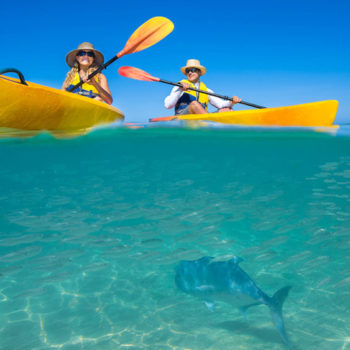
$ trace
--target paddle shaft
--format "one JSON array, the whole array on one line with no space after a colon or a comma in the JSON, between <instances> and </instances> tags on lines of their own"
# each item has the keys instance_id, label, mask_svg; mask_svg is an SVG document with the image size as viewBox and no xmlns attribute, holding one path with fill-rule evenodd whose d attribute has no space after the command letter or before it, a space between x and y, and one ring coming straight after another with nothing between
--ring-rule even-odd
<instances>
[{"instance_id":1,"label":"paddle shaft","mask_svg":"<svg viewBox=\"0 0 350 350\"><path fill-rule=\"evenodd\" d=\"M102 70L107 68L107 67L118 59L119 59L119 56L117 55L105 63L100 66L99 67L98 69L93 72L88 76L88 80L89 80L102 71ZM72 92L78 88L85 83L82 81L79 82L79 83L69 89L67 89L67 91Z\"/></svg>"},{"instance_id":2,"label":"paddle shaft","mask_svg":"<svg viewBox=\"0 0 350 350\"><path fill-rule=\"evenodd\" d=\"M218 97L225 100L234 101L230 97L217 94L209 92L210 91L204 91L202 90L189 87L189 90L195 91L201 93L207 94L216 97ZM251 103L245 101L241 101L240 104L246 105L252 107L261 109L265 108L267 107L265 107ZM160 82L175 86L182 87L182 84L168 81L161 79L159 79L159 83Z\"/></svg>"},{"instance_id":3,"label":"paddle shaft","mask_svg":"<svg viewBox=\"0 0 350 350\"><path fill-rule=\"evenodd\" d=\"M137 52L145 49L155 44L161 40L171 32L174 28L174 24L168 19L164 17L153 17L140 26L131 36L122 50L115 56L107 62L99 66L94 72L89 75L87 80L89 80L106 68L111 64L124 55ZM85 83L81 80L78 84L68 89L68 91L72 92Z\"/></svg>"}]
</instances>

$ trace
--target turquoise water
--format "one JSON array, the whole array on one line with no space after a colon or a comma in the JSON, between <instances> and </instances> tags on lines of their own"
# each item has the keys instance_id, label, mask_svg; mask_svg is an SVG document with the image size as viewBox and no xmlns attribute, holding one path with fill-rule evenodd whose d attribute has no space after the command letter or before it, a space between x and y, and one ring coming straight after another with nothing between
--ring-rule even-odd
<instances>
[{"instance_id":1,"label":"turquoise water","mask_svg":"<svg viewBox=\"0 0 350 350\"><path fill-rule=\"evenodd\" d=\"M350 139L313 132L300 131L198 130L148 128L136 130L120 129L96 131L86 136L69 140L56 140L45 134L31 139L0 141L1 168L0 176L0 349L286 349L271 319L267 306L249 308L247 318L230 304L218 303L210 313L201 300L180 291L174 283L175 269L179 261L196 259L206 255L224 258L236 254L245 260L240 265L268 295L287 285L293 286L283 308L287 332L296 349L350 349Z\"/></svg>"}]
</instances>

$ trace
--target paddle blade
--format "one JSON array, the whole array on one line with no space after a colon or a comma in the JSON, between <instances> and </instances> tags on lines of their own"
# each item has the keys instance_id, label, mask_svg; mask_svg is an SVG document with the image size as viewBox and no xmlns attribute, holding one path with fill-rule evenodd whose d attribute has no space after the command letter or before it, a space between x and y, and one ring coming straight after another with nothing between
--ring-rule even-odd
<instances>
[{"instance_id":1,"label":"paddle blade","mask_svg":"<svg viewBox=\"0 0 350 350\"><path fill-rule=\"evenodd\" d=\"M160 81L160 78L157 78L152 76L148 73L140 69L133 67L127 66L123 66L118 69L118 73L122 76L133 79L145 81Z\"/></svg>"},{"instance_id":2,"label":"paddle blade","mask_svg":"<svg viewBox=\"0 0 350 350\"><path fill-rule=\"evenodd\" d=\"M154 17L149 20L139 27L132 35L127 42L123 50L116 55L120 58L124 55L137 52L145 49L155 44L171 33L174 28L174 24L168 19L164 17Z\"/></svg>"},{"instance_id":3,"label":"paddle blade","mask_svg":"<svg viewBox=\"0 0 350 350\"><path fill-rule=\"evenodd\" d=\"M159 122L170 121L175 120L178 118L175 116L168 116L170 117L165 117L151 118L150 117L149 122Z\"/></svg>"}]
</instances>

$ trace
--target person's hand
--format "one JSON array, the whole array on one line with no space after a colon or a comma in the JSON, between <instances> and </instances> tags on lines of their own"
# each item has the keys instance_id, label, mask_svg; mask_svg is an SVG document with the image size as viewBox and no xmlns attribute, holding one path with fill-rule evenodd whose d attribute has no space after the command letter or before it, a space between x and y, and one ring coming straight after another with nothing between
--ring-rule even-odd
<instances>
[{"instance_id":1,"label":"person's hand","mask_svg":"<svg viewBox=\"0 0 350 350\"><path fill-rule=\"evenodd\" d=\"M97 81L93 78L92 78L88 80L87 79L87 83L96 87L98 85Z\"/></svg>"},{"instance_id":2,"label":"person's hand","mask_svg":"<svg viewBox=\"0 0 350 350\"><path fill-rule=\"evenodd\" d=\"M235 96L233 96L232 99L232 105L234 105L242 101L239 97Z\"/></svg>"},{"instance_id":3,"label":"person's hand","mask_svg":"<svg viewBox=\"0 0 350 350\"><path fill-rule=\"evenodd\" d=\"M183 82L181 82L182 88L179 89L182 91L186 91L190 88L190 84Z\"/></svg>"},{"instance_id":4,"label":"person's hand","mask_svg":"<svg viewBox=\"0 0 350 350\"><path fill-rule=\"evenodd\" d=\"M96 87L98 86L96 85L99 85L95 79L93 78L89 80L88 79L88 84L90 84Z\"/></svg>"},{"instance_id":5,"label":"person's hand","mask_svg":"<svg viewBox=\"0 0 350 350\"><path fill-rule=\"evenodd\" d=\"M94 78L88 79L88 76L87 76L83 78L81 78L84 83L87 83L96 87L97 83L95 79Z\"/></svg>"}]
</instances>

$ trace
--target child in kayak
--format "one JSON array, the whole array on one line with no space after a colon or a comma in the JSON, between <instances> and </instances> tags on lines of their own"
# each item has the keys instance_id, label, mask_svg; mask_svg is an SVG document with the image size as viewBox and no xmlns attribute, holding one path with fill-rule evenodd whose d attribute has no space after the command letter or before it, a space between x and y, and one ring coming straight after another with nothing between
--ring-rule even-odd
<instances>
[{"instance_id":1,"label":"child in kayak","mask_svg":"<svg viewBox=\"0 0 350 350\"><path fill-rule=\"evenodd\" d=\"M66 57L66 61L71 69L67 74L66 78L62 86L62 90L67 90L82 81L85 83L72 92L101 101L112 104L113 100L106 77L101 73L95 75L92 79L88 80L88 76L98 68L104 61L104 57L102 53L94 48L93 44L86 42L84 42L79 45L77 49L69 52Z\"/></svg>"},{"instance_id":2,"label":"child in kayak","mask_svg":"<svg viewBox=\"0 0 350 350\"><path fill-rule=\"evenodd\" d=\"M168 109L175 107L175 115L196 114L202 114L207 113L208 103L212 104L214 107L218 108L219 112L231 111L233 105L240 102L242 100L236 96L233 97L233 102L224 100L216 97L190 90L189 87L213 93L213 91L207 88L203 82L200 82L200 77L206 73L206 68L200 64L200 61L195 59L189 59L184 67L181 68L181 72L188 78L181 81L182 87L174 87L171 92L170 95L165 98L164 103L165 107Z\"/></svg>"}]
</instances>

